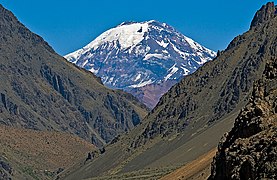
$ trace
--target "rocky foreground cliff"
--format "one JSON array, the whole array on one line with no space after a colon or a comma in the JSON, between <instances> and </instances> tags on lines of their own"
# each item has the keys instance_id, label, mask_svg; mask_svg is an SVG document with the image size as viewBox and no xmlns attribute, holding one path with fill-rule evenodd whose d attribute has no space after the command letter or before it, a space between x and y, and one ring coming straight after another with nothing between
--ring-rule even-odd
<instances>
[{"instance_id":1,"label":"rocky foreground cliff","mask_svg":"<svg viewBox=\"0 0 277 180\"><path fill-rule=\"evenodd\" d=\"M223 138L218 147L218 152L212 165L212 174L210 179L263 179L261 178L275 179L277 170L277 97L277 63L275 58L275 62L268 64L264 76L266 77L257 82L254 86L253 94L249 102L236 119L233 129L227 134Z\"/></svg>"},{"instance_id":2,"label":"rocky foreground cliff","mask_svg":"<svg viewBox=\"0 0 277 180\"><path fill-rule=\"evenodd\" d=\"M218 152L212 164L212 171L209 179L259 179L276 179L277 165L277 56L273 56L268 59L261 79L254 83L252 95L248 103L235 120L234 126L230 132L225 134L218 146ZM267 35L270 33L276 33L277 18L276 15L277 9L272 2L267 4L268 5L262 7L260 11L258 11L252 23L252 28L263 28ZM267 49L263 48L264 54L276 54L277 50L277 39L270 39L267 41L273 41L272 45Z\"/></svg>"}]
</instances>

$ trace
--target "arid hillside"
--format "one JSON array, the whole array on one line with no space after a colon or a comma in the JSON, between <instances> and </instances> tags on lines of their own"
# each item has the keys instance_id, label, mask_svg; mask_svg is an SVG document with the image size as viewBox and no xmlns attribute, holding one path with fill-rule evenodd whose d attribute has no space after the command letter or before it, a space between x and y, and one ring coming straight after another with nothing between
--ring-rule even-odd
<instances>
[{"instance_id":1,"label":"arid hillside","mask_svg":"<svg viewBox=\"0 0 277 180\"><path fill-rule=\"evenodd\" d=\"M19 179L27 178L28 179L51 179L67 168L79 163L84 163L89 152L96 150L95 146L76 136L60 132L39 131L14 128L6 126L0 126L0 179L6 179L3 177L9 177Z\"/></svg>"}]
</instances>

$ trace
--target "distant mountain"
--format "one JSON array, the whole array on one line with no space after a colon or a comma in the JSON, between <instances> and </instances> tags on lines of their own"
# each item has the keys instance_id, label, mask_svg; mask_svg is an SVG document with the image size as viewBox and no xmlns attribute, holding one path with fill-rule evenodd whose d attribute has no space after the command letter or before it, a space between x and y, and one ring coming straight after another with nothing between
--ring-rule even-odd
<instances>
[{"instance_id":1,"label":"distant mountain","mask_svg":"<svg viewBox=\"0 0 277 180\"><path fill-rule=\"evenodd\" d=\"M204 47L187 37L178 32L173 27L153 20L145 22L125 22L116 27L106 31L86 46L76 51L65 56L67 60L94 73L97 76L101 78L103 83L107 86L114 89L121 89L134 95L150 108L154 107L162 95L173 85L181 80L184 76L192 73L206 62L212 60L216 54L212 51Z\"/></svg>"},{"instance_id":2,"label":"distant mountain","mask_svg":"<svg viewBox=\"0 0 277 180\"><path fill-rule=\"evenodd\" d=\"M97 77L92 73L77 67L54 52L52 48L40 37L28 30L25 26L21 24L11 12L5 9L0 4L0 107L0 124L3 124L16 127L40 130L63 131L73 133L86 140L100 146L110 141L119 134L127 132L140 122L147 112L146 107L140 103L131 95L119 90L111 90L105 87Z\"/></svg>"},{"instance_id":3,"label":"distant mountain","mask_svg":"<svg viewBox=\"0 0 277 180\"><path fill-rule=\"evenodd\" d=\"M224 133L229 132L235 121L235 128L229 135L224 144L220 143L221 150L214 167L213 174L216 179L223 179L227 176L235 179L253 179L253 171L260 175L258 179L274 177L276 170L276 79L277 35L277 16L274 5L270 4L256 14L249 31L234 38L225 50L214 60L206 63L195 72L187 76L174 86L162 97L157 105L141 123L129 133L114 140L112 144L106 147L105 154L68 175L67 179L85 178L101 176L110 177L125 177L131 174L139 179L144 177L156 179L157 176L162 176L170 171L190 162L215 149ZM242 166L241 178L235 178L239 171ZM268 76L266 81L258 81L264 76ZM232 169L231 176L229 176L228 171ZM253 99L253 94L258 97ZM242 111L245 106L248 107Z\"/></svg>"}]
</instances>

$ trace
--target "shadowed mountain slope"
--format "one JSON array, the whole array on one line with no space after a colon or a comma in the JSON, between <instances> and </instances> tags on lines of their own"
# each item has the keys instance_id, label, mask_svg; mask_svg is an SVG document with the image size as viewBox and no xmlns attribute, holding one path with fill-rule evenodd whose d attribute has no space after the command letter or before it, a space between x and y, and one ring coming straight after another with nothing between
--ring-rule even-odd
<instances>
[{"instance_id":1,"label":"shadowed mountain slope","mask_svg":"<svg viewBox=\"0 0 277 180\"><path fill-rule=\"evenodd\" d=\"M218 152L212 164L212 172L209 179L272 179L276 179L277 165L277 100L277 41L276 37L277 31L277 15L276 17L277 7L272 3L268 3L267 5L262 7L256 14L255 18L262 18L255 21L261 23L269 21L267 24L260 25L266 33L268 37L273 37L270 35L274 34L275 36L270 46L264 53L272 56L267 59L267 62L261 79L256 82L253 87L252 95L247 105L245 106L236 119L234 126L229 133L225 134L218 146ZM251 23L256 26L259 23Z\"/></svg>"},{"instance_id":2,"label":"shadowed mountain slope","mask_svg":"<svg viewBox=\"0 0 277 180\"><path fill-rule=\"evenodd\" d=\"M237 37L232 41L224 52L220 52L218 57L213 61L205 64L193 74L186 77L179 83L174 86L163 96L158 104L140 125L127 135L117 139L118 141L106 148L106 154L99 158L95 159L90 163L68 174L67 179L82 178L123 174L132 172L142 175L141 170L152 170L154 178L156 172L155 168L159 169L162 174L168 167L177 168L189 162L206 153L216 147L218 142L224 133L230 130L235 119L241 110L247 103L252 94L254 82L262 77L265 68L268 61L275 61L277 54L276 50L277 35L276 31L277 21L274 10L267 13L273 13L272 18L268 19L261 15L262 21L255 16L249 31ZM260 22L255 24L255 21Z\"/></svg>"},{"instance_id":3,"label":"shadowed mountain slope","mask_svg":"<svg viewBox=\"0 0 277 180\"><path fill-rule=\"evenodd\" d=\"M72 133L93 143L100 146L110 141L120 133L126 132L131 129L140 122L147 112L146 108L138 102L130 95L121 91L110 90L103 86L100 80L91 73L79 68L68 62L62 57L55 53L51 47L40 37L29 31L25 26L21 24L11 12L5 9L0 4L0 77L1 81L0 88L0 123L11 126L25 128L40 130L45 130L64 131Z\"/></svg>"},{"instance_id":4,"label":"shadowed mountain slope","mask_svg":"<svg viewBox=\"0 0 277 180\"><path fill-rule=\"evenodd\" d=\"M230 132L224 136L219 144L217 154L212 165L212 174L210 179L264 179L276 179L277 163L277 141L276 143L277 135L277 105L277 59L275 58L275 62L269 61L264 72L264 78L258 81L254 86L252 96L249 102L236 119L234 126ZM275 45L275 51L277 50Z\"/></svg>"}]
</instances>

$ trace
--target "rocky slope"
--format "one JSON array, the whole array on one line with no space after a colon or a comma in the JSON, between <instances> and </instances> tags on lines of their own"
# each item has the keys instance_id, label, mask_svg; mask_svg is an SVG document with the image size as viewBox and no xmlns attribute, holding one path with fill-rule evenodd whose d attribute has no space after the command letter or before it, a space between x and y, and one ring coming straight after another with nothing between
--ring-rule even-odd
<instances>
[{"instance_id":1,"label":"rocky slope","mask_svg":"<svg viewBox=\"0 0 277 180\"><path fill-rule=\"evenodd\" d=\"M194 73L185 77L181 82L172 87L161 99L158 104L138 127L133 130L126 136L121 137L114 141L115 143L107 147L106 155L96 159L67 176L67 179L73 179L77 177L92 177L106 175L123 174L129 172L137 172L141 170L159 169L161 173L165 172L165 167L169 167L176 168L193 160L215 148L223 134L230 130L241 109L246 105L252 94L254 82L261 78L269 61L276 61L277 53L276 49L277 35L277 19L274 14L271 19L263 21L257 20L256 15L253 21L260 22L255 25L252 24L249 31L235 38L229 45L225 51L220 53L216 60L206 63ZM108 163L112 160L115 163Z\"/></svg>"},{"instance_id":2,"label":"rocky slope","mask_svg":"<svg viewBox=\"0 0 277 180\"><path fill-rule=\"evenodd\" d=\"M0 124L18 127L40 130L49 130L64 131L76 134L76 135L100 146L108 142L120 133L126 132L131 129L140 122L147 112L144 106L136 101L136 99L130 95L121 91L107 89L96 76L91 73L79 68L68 62L62 57L56 54L50 46L40 37L34 34L21 24L12 13L5 9L0 5L0 77L1 81L0 88Z\"/></svg>"},{"instance_id":3,"label":"rocky slope","mask_svg":"<svg viewBox=\"0 0 277 180\"><path fill-rule=\"evenodd\" d=\"M275 42L267 53L274 55L272 58L267 59L267 63L262 78L254 84L252 95L248 103L235 120L235 124L231 131L224 136L218 146L218 152L212 164L212 172L209 179L276 179L277 165L277 85L277 42L274 38ZM262 7L260 11L256 14L254 21L252 23L252 28L257 28L258 25L268 21L275 21L275 30L276 28L276 15L277 5L275 8L272 2L267 4L268 5ZM262 26L266 29L273 25L267 22L267 26ZM272 31L271 33L276 33L276 31Z\"/></svg>"},{"instance_id":4,"label":"rocky slope","mask_svg":"<svg viewBox=\"0 0 277 180\"><path fill-rule=\"evenodd\" d=\"M274 68L274 80L264 80L259 81L255 84L252 98L236 119L233 129L227 134L223 138L218 147L218 152L212 165L212 174L210 179L276 179L277 163L277 111L276 107L277 101L277 78L276 74L277 70L277 65L275 61Z\"/></svg>"},{"instance_id":5,"label":"rocky slope","mask_svg":"<svg viewBox=\"0 0 277 180\"><path fill-rule=\"evenodd\" d=\"M105 32L98 37L86 46L76 51L64 56L71 62L94 73L96 75L101 78L105 85L114 89L122 89L133 94L150 108L154 108L162 95L173 85L181 80L184 76L192 73L206 62L216 57L214 52L204 47L187 37L178 32L172 27L164 23L153 21L143 22L126 22Z\"/></svg>"},{"instance_id":6,"label":"rocky slope","mask_svg":"<svg viewBox=\"0 0 277 180\"><path fill-rule=\"evenodd\" d=\"M268 59L274 59L277 55L276 51L273 50L276 44L276 10L262 13L258 11L251 24L252 24L249 31L237 37L232 41L224 52L214 61L208 63L193 74L185 78L179 83L172 88L162 97L157 106L149 115L146 119L147 124L142 133L134 143L134 147L138 146L146 141L155 137L156 135L167 136L172 133L179 132L190 129L192 124L199 126L211 125L223 119L227 116L233 113L238 113L241 108L245 105L251 95L253 83L261 77ZM258 17L264 20L264 16L256 15L267 13L273 14L269 22L266 17L264 21L256 19ZM270 2L267 6L274 7ZM256 26L254 22L259 22ZM265 10L263 6L262 11Z\"/></svg>"},{"instance_id":7,"label":"rocky slope","mask_svg":"<svg viewBox=\"0 0 277 180\"><path fill-rule=\"evenodd\" d=\"M14 128L0 125L0 179L2 180L11 178L12 179L52 179L65 169L69 168L78 163L84 163L88 153L96 150L95 146L88 142L70 134L59 132L48 132Z\"/></svg>"}]
</instances>

